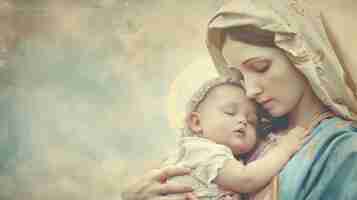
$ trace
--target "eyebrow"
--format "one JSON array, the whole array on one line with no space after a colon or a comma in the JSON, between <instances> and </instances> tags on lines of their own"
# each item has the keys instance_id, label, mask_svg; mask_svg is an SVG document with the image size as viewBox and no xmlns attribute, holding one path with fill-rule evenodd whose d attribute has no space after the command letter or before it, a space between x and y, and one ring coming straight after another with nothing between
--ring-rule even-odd
<instances>
[{"instance_id":1,"label":"eyebrow","mask_svg":"<svg viewBox=\"0 0 357 200\"><path fill-rule=\"evenodd\" d=\"M251 58L250 58L242 62L242 65L244 65L248 64L252 62L261 61L261 60L266 58L262 57L253 57Z\"/></svg>"}]
</instances>

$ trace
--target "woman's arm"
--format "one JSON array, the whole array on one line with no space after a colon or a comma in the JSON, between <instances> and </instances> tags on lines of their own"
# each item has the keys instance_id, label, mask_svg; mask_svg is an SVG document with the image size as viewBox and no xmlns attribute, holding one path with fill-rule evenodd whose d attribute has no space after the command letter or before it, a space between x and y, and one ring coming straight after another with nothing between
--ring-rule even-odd
<instances>
[{"instance_id":1,"label":"woman's arm","mask_svg":"<svg viewBox=\"0 0 357 200\"><path fill-rule=\"evenodd\" d=\"M189 192L193 191L191 187L186 185L176 184L171 182L169 183L165 183L165 179L166 180L171 177L180 176L186 175L190 173L190 170L186 168L170 166L162 169L157 169L149 171L145 176L139 178L134 182L126 186L122 192L122 196L123 200L177 200L170 197L170 194L187 193L186 200L196 200L196 198Z\"/></svg>"},{"instance_id":2,"label":"woman's arm","mask_svg":"<svg viewBox=\"0 0 357 200\"><path fill-rule=\"evenodd\" d=\"M305 136L304 129L300 128L295 128L286 135L281 137L277 145L272 148L266 155L261 158L246 165L242 165L240 162L233 160L227 161L214 181L219 185L227 189L242 193L248 193L256 191L264 186L269 183L272 178L278 173L289 160L292 155L297 151L303 142Z\"/></svg>"}]
</instances>

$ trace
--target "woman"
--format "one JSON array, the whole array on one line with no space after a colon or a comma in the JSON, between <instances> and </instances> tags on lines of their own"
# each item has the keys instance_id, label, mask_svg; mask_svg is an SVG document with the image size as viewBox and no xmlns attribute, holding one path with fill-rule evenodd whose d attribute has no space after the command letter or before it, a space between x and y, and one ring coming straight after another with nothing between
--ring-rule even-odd
<instances>
[{"instance_id":1,"label":"woman","mask_svg":"<svg viewBox=\"0 0 357 200\"><path fill-rule=\"evenodd\" d=\"M296 126L302 126L310 130L310 138L304 146L289 162L272 184L256 194L249 195L251 199L357 199L357 192L354 188L357 184L357 129L352 120L357 120L357 98L356 81L350 74L353 70L352 66L343 65L342 56L337 57L338 48L332 49L331 40L328 30L321 17L312 15L295 1L261 0L250 1L246 0L235 0L221 8L215 16L210 20L208 28L207 43L211 55L218 71L222 74L230 73L229 66L238 69L245 85L247 95L258 102L274 117L286 117L288 122L286 130L280 130L275 134L283 134L288 130ZM171 199L169 194L179 192L188 192L189 188L158 183L153 177L162 177L156 180L163 180L167 177L181 173L182 169L165 169L148 179L141 179L141 183L148 187L133 184L125 193L124 198L128 200L158 198ZM251 160L263 155L259 149ZM193 199L192 194L187 197Z\"/></svg>"}]
</instances>

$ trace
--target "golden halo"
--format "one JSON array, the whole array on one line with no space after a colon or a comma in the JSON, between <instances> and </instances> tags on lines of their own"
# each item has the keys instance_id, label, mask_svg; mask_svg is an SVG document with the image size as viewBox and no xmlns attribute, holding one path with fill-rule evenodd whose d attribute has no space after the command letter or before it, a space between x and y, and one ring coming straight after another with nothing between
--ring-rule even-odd
<instances>
[{"instance_id":1,"label":"golden halo","mask_svg":"<svg viewBox=\"0 0 357 200\"><path fill-rule=\"evenodd\" d=\"M167 98L167 114L168 118L171 128L178 130L184 127L185 109L187 103L195 92L201 87L203 83L211 79L215 78L219 76L209 57L203 57L189 64L182 72L178 74L176 78L170 85L169 92Z\"/></svg>"}]
</instances>

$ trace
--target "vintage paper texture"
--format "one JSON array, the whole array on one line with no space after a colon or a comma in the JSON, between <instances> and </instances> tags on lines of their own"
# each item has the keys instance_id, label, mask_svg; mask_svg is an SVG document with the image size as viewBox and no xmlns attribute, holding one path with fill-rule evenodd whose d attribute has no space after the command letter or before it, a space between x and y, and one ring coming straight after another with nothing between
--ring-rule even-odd
<instances>
[{"instance_id":1,"label":"vintage paper texture","mask_svg":"<svg viewBox=\"0 0 357 200\"><path fill-rule=\"evenodd\" d=\"M176 141L178 135L170 126L167 111L167 101L171 86L177 75L188 66L198 63L202 65L212 65L204 41L207 20L224 1L220 0L199 0L193 1L154 0L0 0L0 190L0 199L54 199L120 199L120 189L131 177L139 175L159 161ZM311 0L311 6L331 10L336 16L336 22L344 33L351 37L357 30L354 24L345 24L345 15L353 23L353 11L357 8L355 1L320 0L316 1ZM357 44L355 38L351 44Z\"/></svg>"}]
</instances>

